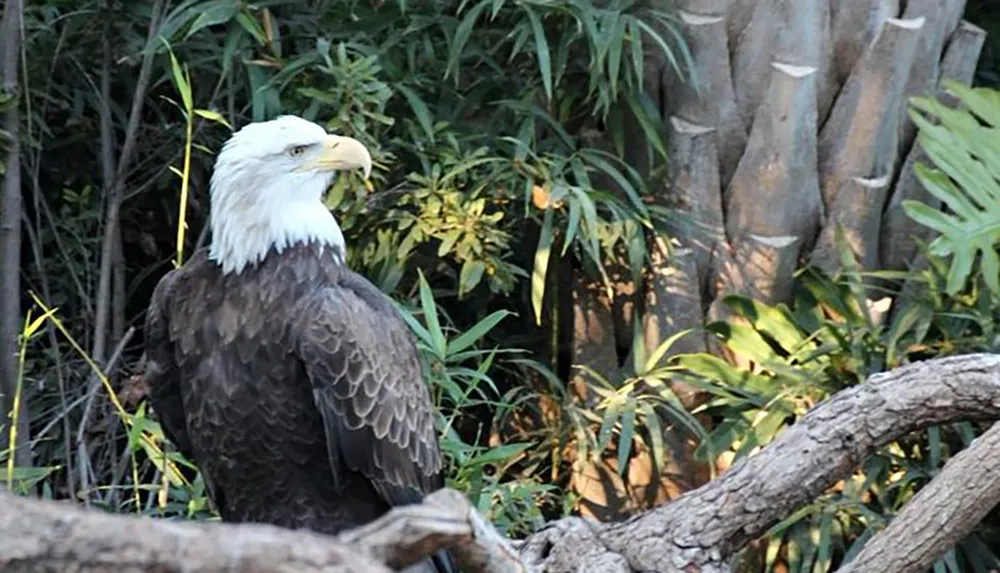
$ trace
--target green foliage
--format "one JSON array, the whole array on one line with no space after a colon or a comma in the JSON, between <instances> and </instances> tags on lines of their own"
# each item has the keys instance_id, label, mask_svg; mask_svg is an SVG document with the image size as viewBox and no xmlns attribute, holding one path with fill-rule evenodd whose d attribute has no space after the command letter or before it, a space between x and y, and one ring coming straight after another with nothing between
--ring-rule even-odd
<instances>
[{"instance_id":1,"label":"green foliage","mask_svg":"<svg viewBox=\"0 0 1000 573\"><path fill-rule=\"evenodd\" d=\"M434 391L433 396L440 424L442 450L446 463L449 486L467 492L471 501L499 528L510 533L529 533L544 522L539 509L553 488L540 482L535 476L517 476L511 481L508 471L533 443L529 441L510 442L494 447L467 443L454 428L464 411L485 405L499 417L514 406L520 388L499 397L497 385L487 374L499 353L515 354L523 352L515 349L479 349L474 346L511 313L502 310L492 313L465 331L450 339L446 328L442 327L430 286L421 274L419 278L419 314L423 316L425 325L417 321L417 312L401 307L405 319L416 336L419 348L424 358L425 375ZM484 429L480 423L476 430L480 434Z\"/></svg>"},{"instance_id":2,"label":"green foliage","mask_svg":"<svg viewBox=\"0 0 1000 573\"><path fill-rule=\"evenodd\" d=\"M27 472L53 467L40 481L56 497L85 498L110 510L194 519L214 517L195 467L169 447L133 379L123 375L103 376L85 349L90 349L104 217L101 145L106 120L113 155L133 129L136 160L128 168L121 222L125 274L113 297L123 305L115 340L129 323L139 325L150 288L171 259L178 265L197 247L206 220L207 184L216 151L233 128L291 112L361 140L372 152L374 171L368 184L351 172L338 177L324 199L346 234L349 263L397 300L418 340L439 418L449 483L467 494L498 526L517 536L572 507L562 490L568 458L562 450L543 463L536 452L555 453L562 436L520 425L523 414L555 394L569 398L538 352L551 334L540 328L544 298L564 296L547 272L562 257L584 260L589 270L604 277L607 254L624 247L637 277L644 261L643 232L658 220L647 206L645 180L623 160L626 124L635 125L646 138L645 149L630 135L630 146L660 168L666 155L658 116L643 92L644 58L656 52L680 70L692 68L671 16L646 2L573 0L510 2L505 0L384 3L188 0L169 6L157 35L146 37L157 3L117 6L94 2L26 6L25 172L38 173L29 230L36 259L27 273L39 308L60 307L45 337L32 338L24 365L37 468L16 468L12 479L36 479ZM602 433L588 410L574 406L566 411L585 428L587 448L596 453L615 434L624 457L634 436L659 436L657 425L664 414L691 423L668 391L646 395L647 382L662 375L652 366L607 384L599 416L618 416ZM153 57L143 112L133 126L130 111L143 57ZM124 346L119 372L137 372L141 350L134 340Z\"/></svg>"},{"instance_id":3,"label":"green foliage","mask_svg":"<svg viewBox=\"0 0 1000 573\"><path fill-rule=\"evenodd\" d=\"M908 200L902 203L909 216L941 234L929 245L930 252L938 256L953 255L948 285L948 294L955 294L966 285L978 254L985 282L995 297L1000 295L1000 257L996 248L1000 243L1000 146L997 136L1000 125L1000 93L984 88L973 89L950 80L945 86L964 107L953 109L936 100L923 97L914 99L910 115L920 130L919 142L937 168L933 169L919 163L915 171L927 190L947 207L949 212L938 210L918 201ZM937 118L936 124L921 112Z\"/></svg>"},{"instance_id":4,"label":"green foliage","mask_svg":"<svg viewBox=\"0 0 1000 573\"><path fill-rule=\"evenodd\" d=\"M735 295L724 299L736 318L709 326L731 353L753 365L747 370L707 353L676 356L680 379L703 388L712 397L698 410L718 420L697 453L710 460L720 453L731 462L755 453L814 406L840 390L863 382L868 376L921 358L997 349L1000 306L980 281L951 297L944 288L951 277L943 260L930 254L931 267L919 273L878 273L862 277L848 248L843 250L847 270L835 278L810 267L800 274L793 303L771 306ZM764 559L765 570L830 571L856 554L924 484L934 477L945 460L969 443L978 432L972 423L936 427L878 449L848 478L768 530L769 544ZM999 559L987 547L983 532L975 532L935 566L944 571L985 570ZM921 295L887 320L887 299L871 300L877 289L865 279L909 278L921 284ZM959 568L957 562L974 569Z\"/></svg>"},{"instance_id":5,"label":"green foliage","mask_svg":"<svg viewBox=\"0 0 1000 573\"><path fill-rule=\"evenodd\" d=\"M22 491L37 485L49 497L85 498L109 510L190 519L215 518L196 468L169 447L143 400L118 400L132 390L128 376L106 377L88 355L104 218L100 159L101 59L108 37L113 144L125 136L142 56L153 54L152 72L122 215L125 273L120 331L140 321L153 281L170 263L191 254L205 220L208 176L215 153L233 127L291 112L361 140L372 152L374 171L368 186L354 172L337 177L325 199L347 238L349 263L394 298L417 339L437 412L449 486L462 490L501 530L519 536L575 506L566 488L572 463L614 451L620 473L636 450L645 447L661 467L665 457L662 431L668 423L701 439L699 454L711 464L751 455L812 406L875 372L923 357L997 348L997 182L995 93L956 89L969 111L950 111L927 99L915 107L941 121L936 125L915 110L922 144L937 167L920 169L923 182L952 212L907 203L911 215L943 234L932 244L928 268L903 276L883 273L873 279L910 279L921 287L912 301L885 321L867 299L875 290L851 265L841 277L803 271L792 304L772 306L730 296L736 320L710 325L710 332L749 368L706 354L665 357L676 337L647 354L636 333L627 365L612 379L584 372L597 405L584 403L557 373L553 301L572 296L552 273L565 260L609 286L608 260L625 261L636 283L646 262L645 233L672 214L649 204L647 190L664 169L663 120L643 93L644 59L656 51L683 75L693 68L669 14L640 1L486 0L384 3L186 0L169 9L158 37L145 38L154 3L130 3L119 13L98 2L26 6L25 166L31 191L29 232L34 260L25 272L42 313L58 305L45 323L51 336L26 338L23 384L29 399L36 467L10 470L5 477ZM852 556L977 429L965 424L934 429L883 448L843 483L772 529L767 568L824 571ZM977 532L936 568L978 567L994 559ZM711 396L696 412L686 411L675 392L680 381ZM135 373L141 348L126 343L119 370ZM652 166L645 179L625 161L627 128L630 155ZM694 414L714 421L704 429Z\"/></svg>"}]
</instances>

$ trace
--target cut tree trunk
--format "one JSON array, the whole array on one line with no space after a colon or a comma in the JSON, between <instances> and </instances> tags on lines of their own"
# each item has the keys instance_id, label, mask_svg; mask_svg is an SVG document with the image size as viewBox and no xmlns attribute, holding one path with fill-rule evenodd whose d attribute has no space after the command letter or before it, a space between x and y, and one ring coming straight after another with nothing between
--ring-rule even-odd
<instances>
[{"instance_id":1,"label":"cut tree trunk","mask_svg":"<svg viewBox=\"0 0 1000 573\"><path fill-rule=\"evenodd\" d=\"M771 304L790 301L795 271L810 264L832 274L841 269L841 249L849 248L861 271L911 268L919 263L917 243L933 237L901 210L902 200L916 199L935 205L914 174L915 163L928 160L915 141L914 127L907 114L909 97L944 94L941 83L948 79L970 84L986 32L961 19L966 0L684 0L679 2L678 25L691 52L699 86L676 73L657 51L651 51L646 60L647 89L662 113L669 151L669 181L653 199L671 208L674 219L667 236L648 237L652 266L639 293L645 302L644 341L647 352L680 330L695 329L666 354L723 350L699 328L712 321L732 318L723 298L732 293ZM627 346L632 340L599 341L578 330L575 348L586 348L585 356L604 356L603 344ZM637 169L648 171L644 161L629 157ZM907 302L897 296L893 310ZM689 456L678 461L697 466Z\"/></svg>"},{"instance_id":2,"label":"cut tree trunk","mask_svg":"<svg viewBox=\"0 0 1000 573\"><path fill-rule=\"evenodd\" d=\"M511 542L499 535L457 491L442 490L429 495L423 503L395 508L376 521L333 537L260 525L205 524L116 516L73 508L70 504L26 500L0 492L0 572L84 571L94 573L117 571L261 572L265 571L368 572L399 570L442 548L449 550L465 573L676 572L702 573L729 572L731 558L749 542L848 475L875 449L922 428L965 420L1000 420L1000 355L981 354L931 360L873 376L864 383L841 392L816 407L759 452L736 463L720 477L663 506L621 522L607 524L577 517L554 521L524 541ZM973 528L1000 499L1000 426L995 426L950 461L843 570L887 573L922 572Z\"/></svg>"}]
</instances>

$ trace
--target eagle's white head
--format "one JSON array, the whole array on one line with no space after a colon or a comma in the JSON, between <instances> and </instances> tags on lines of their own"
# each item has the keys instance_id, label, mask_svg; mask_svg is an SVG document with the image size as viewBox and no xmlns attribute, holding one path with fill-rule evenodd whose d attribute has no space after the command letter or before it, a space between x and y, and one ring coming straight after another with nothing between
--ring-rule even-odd
<instances>
[{"instance_id":1,"label":"eagle's white head","mask_svg":"<svg viewBox=\"0 0 1000 573\"><path fill-rule=\"evenodd\" d=\"M295 116L282 116L272 120L249 124L236 132L224 145L217 159L211 181L211 224L213 235L208 257L222 267L224 273L239 273L245 268L261 261L272 247L278 252L295 244L312 242L332 247L332 256L342 257L345 252L344 237L335 219L321 200L336 171L361 168L366 179L371 172L371 158L367 148L353 138L328 134L320 125Z\"/></svg>"}]
</instances>

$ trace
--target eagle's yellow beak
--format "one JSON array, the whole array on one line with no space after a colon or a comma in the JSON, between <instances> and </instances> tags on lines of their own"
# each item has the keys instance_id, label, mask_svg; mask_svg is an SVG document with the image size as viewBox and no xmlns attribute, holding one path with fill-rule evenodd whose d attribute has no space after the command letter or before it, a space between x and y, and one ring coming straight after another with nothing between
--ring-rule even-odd
<instances>
[{"instance_id":1,"label":"eagle's yellow beak","mask_svg":"<svg viewBox=\"0 0 1000 573\"><path fill-rule=\"evenodd\" d=\"M309 163L309 167L314 168L334 170L343 170L361 168L367 182L372 168L372 162L370 154L366 147L359 141L350 137L333 135L327 135L322 142L322 149L319 155Z\"/></svg>"}]
</instances>

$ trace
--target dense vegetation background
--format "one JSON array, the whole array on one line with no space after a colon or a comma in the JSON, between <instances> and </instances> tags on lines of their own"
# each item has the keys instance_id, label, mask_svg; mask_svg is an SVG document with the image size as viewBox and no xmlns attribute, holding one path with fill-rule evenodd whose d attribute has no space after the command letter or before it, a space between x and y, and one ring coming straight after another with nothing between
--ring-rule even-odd
<instances>
[{"instance_id":1,"label":"dense vegetation background","mask_svg":"<svg viewBox=\"0 0 1000 573\"><path fill-rule=\"evenodd\" d=\"M672 6L629 1L543 0L245 2L206 0L134 2L53 1L25 4L21 87L19 109L24 217L20 272L24 317L16 395L18 424L0 424L17 449L0 452L6 487L125 512L194 519L214 517L194 466L174 452L146 407L141 377L142 319L155 282L207 240L208 184L215 152L235 127L283 113L299 114L366 143L376 163L370 190L353 174L338 177L327 198L348 239L350 264L398 300L420 342L436 402L451 485L466 493L497 526L516 537L571 511L613 519L675 496L756 450L818 401L883 369L926 356L997 350L999 309L988 264L971 261L960 282L948 256L928 253L929 265L910 272L826 275L812 268L798 275L794 304L773 306L733 298L734 311L750 323L713 326L721 351L664 356L670 343L647 349L639 331L642 303L620 309L615 349L621 376L611 380L575 362L580 272L608 287L640 283L649 265L645 234L669 221L671 210L650 200L650 190L670 170L659 117L643 90L646 56L656 52L689 79L688 55ZM846 559L982 428L962 424L932 429L886 448L822 498L787 519L746 556L747 570L830 570ZM939 562L943 571L980 571L1000 565L994 518ZM965 17L991 32L976 76L980 86L1000 84L995 63L1000 9L997 1L969 1ZM909 280L923 289L913 308L885 322L874 316L866 300ZM623 493L613 508L587 505L587 479ZM693 450L694 468L679 467L666 440L687 441ZM585 462L605 458L614 475L593 475ZM641 157L653 176L642 177L625 157ZM702 392L694 402L678 394L678 382ZM1000 185L991 180L986 193L995 199ZM997 230L981 231L993 246Z\"/></svg>"}]
</instances>

